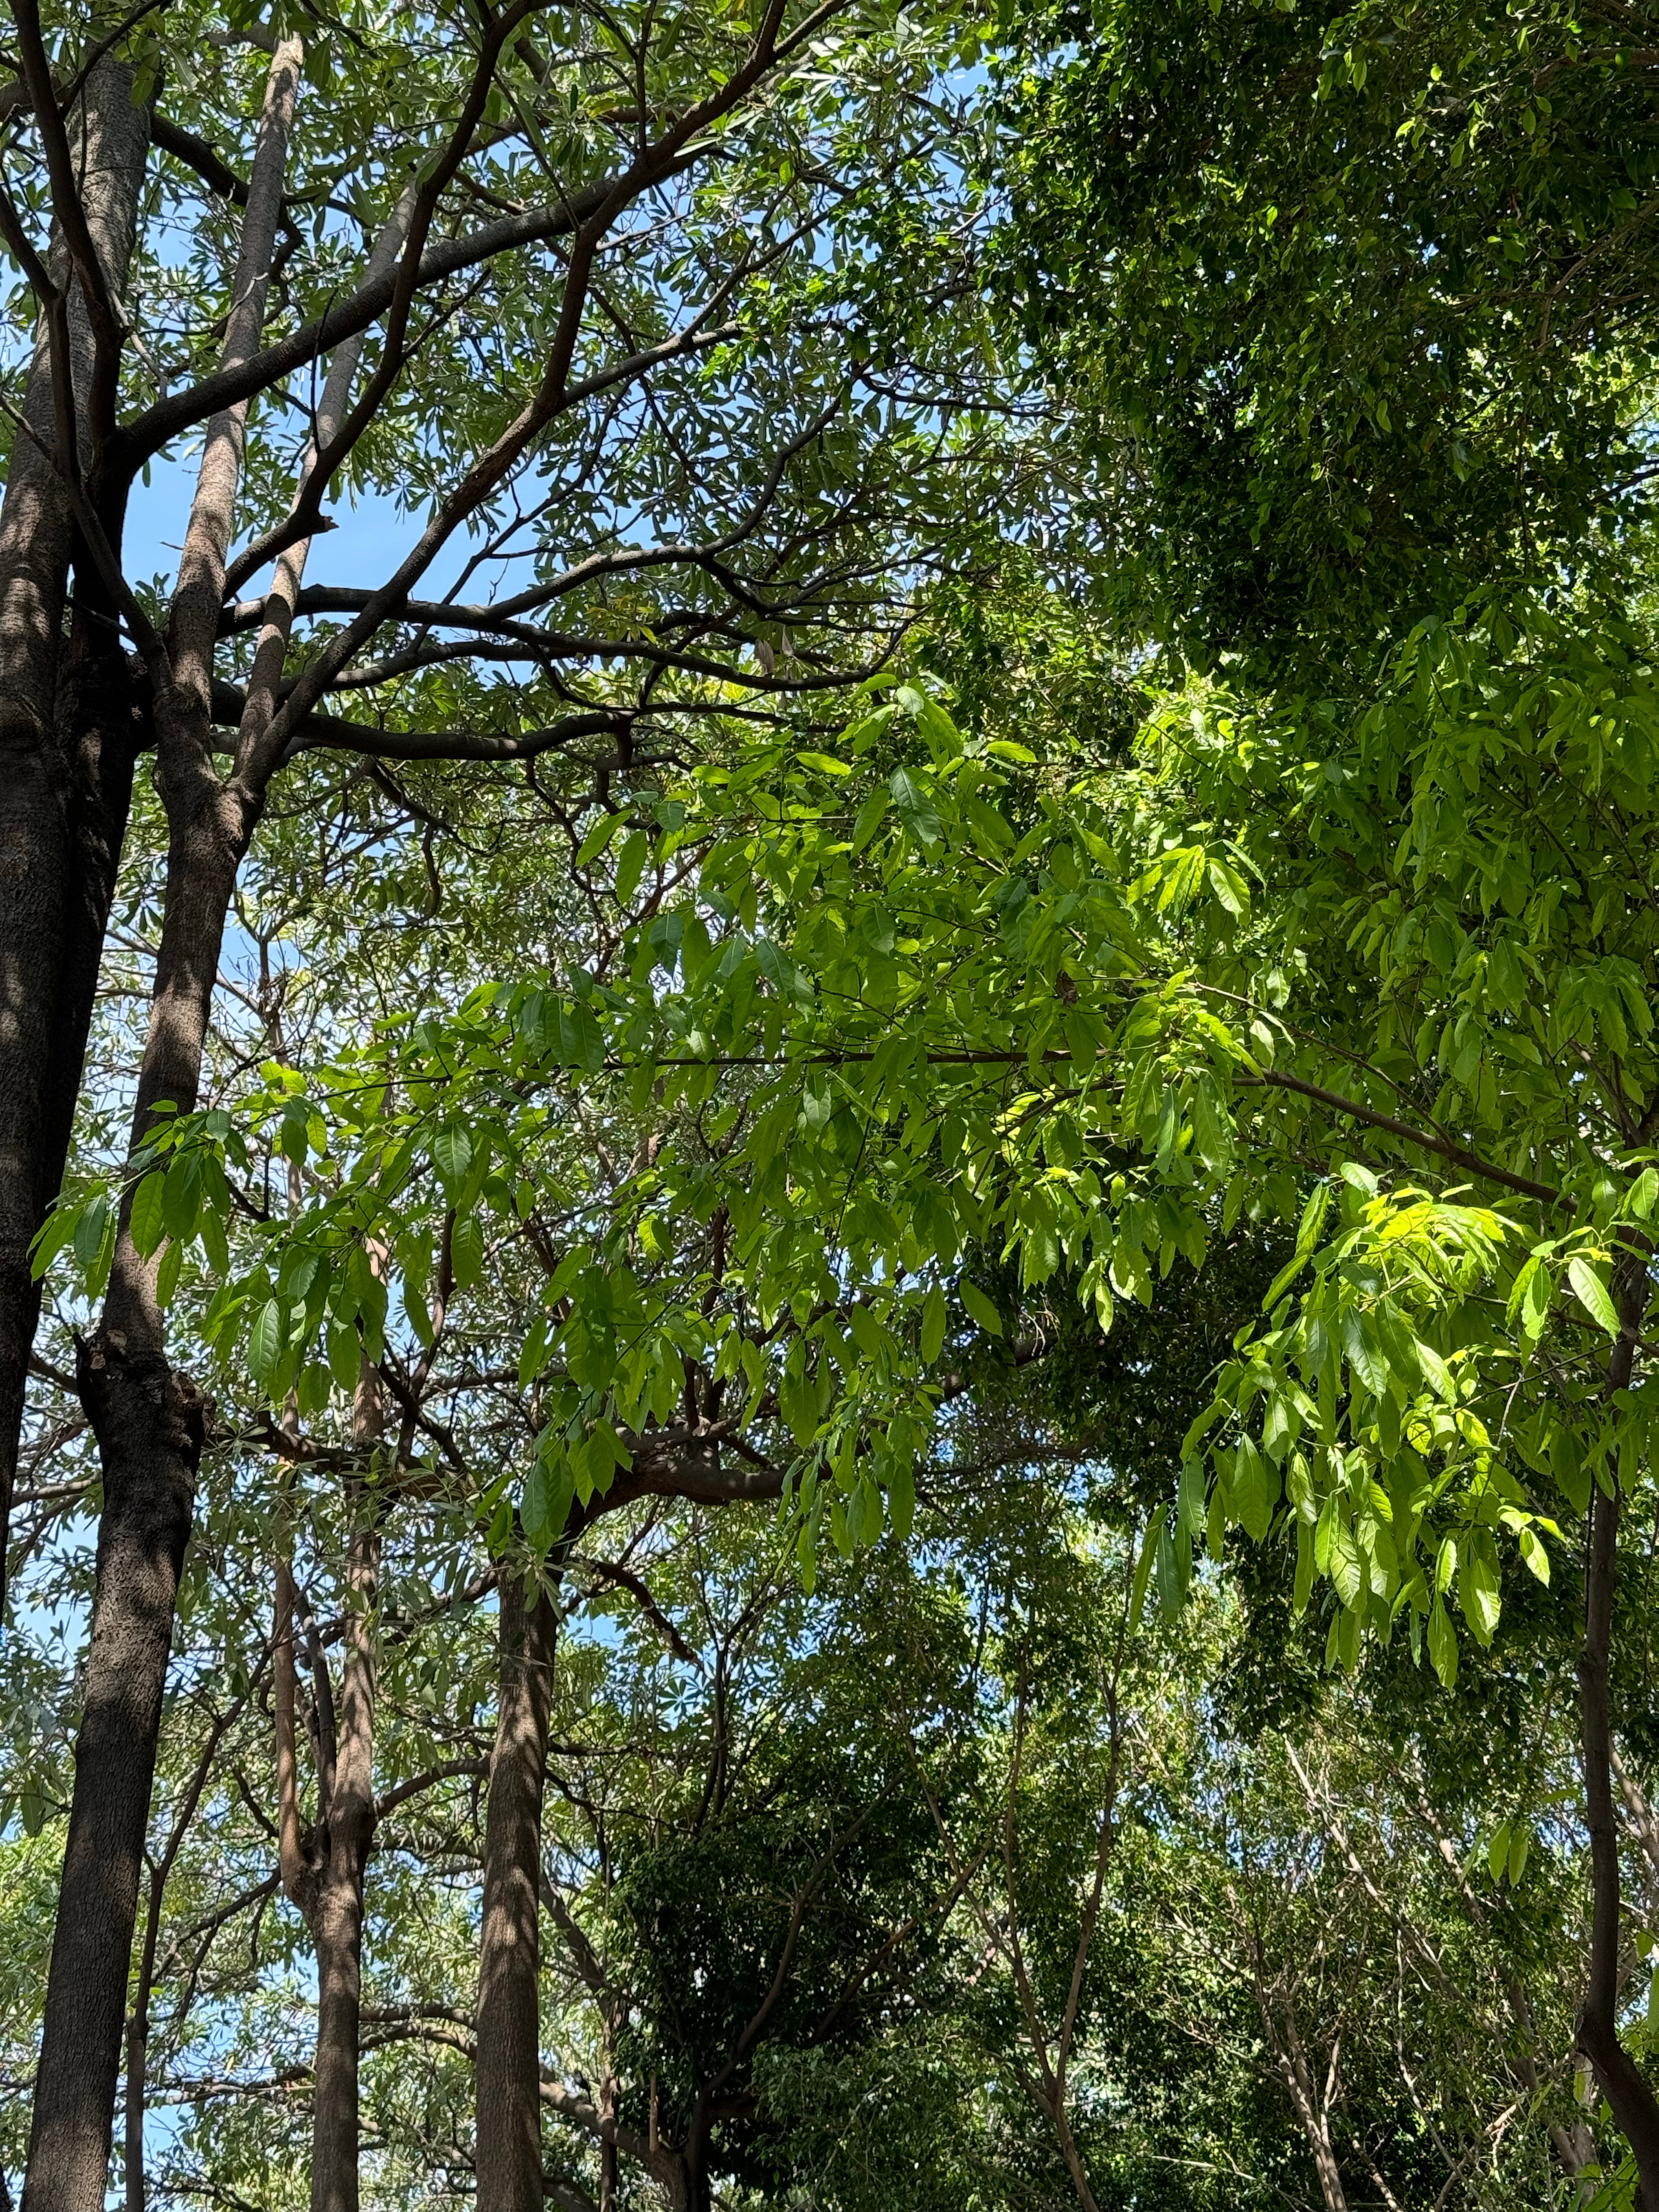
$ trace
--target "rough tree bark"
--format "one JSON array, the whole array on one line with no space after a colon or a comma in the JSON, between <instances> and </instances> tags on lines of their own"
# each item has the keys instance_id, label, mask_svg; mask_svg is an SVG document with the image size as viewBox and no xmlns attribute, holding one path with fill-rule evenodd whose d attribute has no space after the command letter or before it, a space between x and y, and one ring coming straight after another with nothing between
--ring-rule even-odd
<instances>
[{"instance_id":1,"label":"rough tree bark","mask_svg":"<svg viewBox=\"0 0 1659 2212\"><path fill-rule=\"evenodd\" d=\"M376 1824L373 1770L378 1664L376 1620L381 1545L380 1505L364 1473L384 1434L383 1401L379 1377L365 1355L354 1407L354 1437L361 1457L345 1492L352 1524L348 1556L341 1692L337 1713L319 1645L313 1651L319 1714L319 1816L308 1830L300 1821L296 1747L293 1581L286 1559L276 1569L274 1627L279 1872L284 1889L307 1921L317 1960L319 2001L313 2081L313 2142L310 2201L313 2212L355 2212L358 2203L359 2073L363 1905L367 1869Z\"/></svg>"},{"instance_id":2,"label":"rough tree bark","mask_svg":"<svg viewBox=\"0 0 1659 2212\"><path fill-rule=\"evenodd\" d=\"M167 1362L155 1260L137 1254L124 1206L108 1294L98 1332L79 1349L77 1382L99 1448L104 1485L82 1718L37 2077L24 2212L102 2212L137 1893L178 1582L191 1522L204 1419L201 1393ZM135 1108L133 1151L142 1146L158 1103L194 1106L224 923L241 852L225 836L224 811L204 805L191 741L198 732L210 769L210 668L240 451L240 418L218 417L209 428L168 641L172 682L155 702L159 772L171 833L167 894L151 1016ZM263 315L298 73L298 45L278 47L262 118L225 353L252 349Z\"/></svg>"},{"instance_id":3,"label":"rough tree bark","mask_svg":"<svg viewBox=\"0 0 1659 2212\"><path fill-rule=\"evenodd\" d=\"M140 697L94 578L78 588L66 647L63 630L76 534L70 492L59 464L59 419L48 317L42 315L0 506L0 1612L4 1607L5 1545L31 1350L40 1305L28 1251L60 1183L70 1140L102 942L131 792ZM108 58L95 66L65 124L88 229L112 293L125 292L149 149L149 111L134 103L131 70ZM64 292L76 443L83 466L94 459L88 408L95 349L84 291L60 234L49 252L50 273Z\"/></svg>"},{"instance_id":4,"label":"rough tree bark","mask_svg":"<svg viewBox=\"0 0 1659 2212\"><path fill-rule=\"evenodd\" d=\"M1578 2046L1593 2066L1619 2125L1632 2147L1638 2167L1638 2212L1659 2212L1659 2101L1619 2035L1621 1927L1620 1838L1613 1796L1610 1679L1620 1501L1616 1455L1606 1470L1607 1488L1592 1488L1586 1557L1584 1637L1578 1665L1587 1817L1591 1846L1593 1914L1589 1976L1577 2027ZM1609 1360L1607 1387L1609 1396L1629 1388L1650 1294L1650 1252L1631 1250L1619 1261L1613 1287L1621 1328Z\"/></svg>"},{"instance_id":5,"label":"rough tree bark","mask_svg":"<svg viewBox=\"0 0 1659 2212\"><path fill-rule=\"evenodd\" d=\"M488 1781L476 2069L477 2212L538 2212L544 2199L540 2115L538 1941L541 1828L556 1613L544 1587L527 1607L521 1578L507 1571L500 1581L500 1698L497 1730Z\"/></svg>"}]
</instances>

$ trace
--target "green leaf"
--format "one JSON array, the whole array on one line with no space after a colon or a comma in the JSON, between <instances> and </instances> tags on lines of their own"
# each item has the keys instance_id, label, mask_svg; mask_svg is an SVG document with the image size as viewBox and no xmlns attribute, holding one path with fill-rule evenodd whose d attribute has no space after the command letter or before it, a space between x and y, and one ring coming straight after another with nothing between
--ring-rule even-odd
<instances>
[{"instance_id":1,"label":"green leaf","mask_svg":"<svg viewBox=\"0 0 1659 2212\"><path fill-rule=\"evenodd\" d=\"M1243 918L1248 913L1249 892L1244 878L1229 865L1213 855L1208 861L1208 876L1212 892L1218 902L1228 914L1237 918Z\"/></svg>"},{"instance_id":2,"label":"green leaf","mask_svg":"<svg viewBox=\"0 0 1659 2212\"><path fill-rule=\"evenodd\" d=\"M558 1057L563 1065L597 1073L604 1065L605 1052L605 1036L591 1005L584 1000L560 1006Z\"/></svg>"},{"instance_id":3,"label":"green leaf","mask_svg":"<svg viewBox=\"0 0 1659 2212\"><path fill-rule=\"evenodd\" d=\"M1340 1325L1343 1345L1352 1370L1373 1396L1380 1396L1388 1386L1389 1370L1384 1354L1366 1324L1370 1317L1352 1304L1342 1312Z\"/></svg>"},{"instance_id":4,"label":"green leaf","mask_svg":"<svg viewBox=\"0 0 1659 2212\"><path fill-rule=\"evenodd\" d=\"M1194 1456L1185 1461L1182 1468L1177 1492L1177 1517L1194 1540L1205 1532L1208 1491L1205 1462Z\"/></svg>"},{"instance_id":5,"label":"green leaf","mask_svg":"<svg viewBox=\"0 0 1659 2212\"><path fill-rule=\"evenodd\" d=\"M468 1288L477 1284L482 1277L485 1255L485 1239L483 1225L476 1210L470 1210L454 1219L450 1236L451 1267L457 1288Z\"/></svg>"},{"instance_id":6,"label":"green leaf","mask_svg":"<svg viewBox=\"0 0 1659 2212\"><path fill-rule=\"evenodd\" d=\"M1583 1514L1589 1506L1591 1479L1578 1438L1571 1427L1563 1421L1552 1425L1547 1448L1552 1474L1576 1513Z\"/></svg>"},{"instance_id":7,"label":"green leaf","mask_svg":"<svg viewBox=\"0 0 1659 2212\"><path fill-rule=\"evenodd\" d=\"M1508 1878L1511 1888L1517 1887L1523 1877L1531 1844L1531 1830L1525 1823L1516 1822L1514 1826L1508 1861Z\"/></svg>"},{"instance_id":8,"label":"green leaf","mask_svg":"<svg viewBox=\"0 0 1659 2212\"><path fill-rule=\"evenodd\" d=\"M906 769L896 769L889 781L889 789L906 830L929 852L940 842L942 836L939 819L934 806Z\"/></svg>"},{"instance_id":9,"label":"green leaf","mask_svg":"<svg viewBox=\"0 0 1659 2212\"><path fill-rule=\"evenodd\" d=\"M888 811L890 795L886 787L878 787L867 796L861 805L854 824L852 839L852 851L855 854L861 853L871 842Z\"/></svg>"},{"instance_id":10,"label":"green leaf","mask_svg":"<svg viewBox=\"0 0 1659 2212\"><path fill-rule=\"evenodd\" d=\"M1315 1186L1304 1204L1298 1224L1297 1247L1299 1255L1310 1254L1316 1245L1330 1203L1331 1191L1329 1184L1322 1181Z\"/></svg>"},{"instance_id":11,"label":"green leaf","mask_svg":"<svg viewBox=\"0 0 1659 2212\"><path fill-rule=\"evenodd\" d=\"M1364 1583L1363 1564L1355 1533L1347 1516L1339 1507L1333 1515L1329 1536L1329 1571L1334 1588L1345 1607L1352 1608L1362 1593Z\"/></svg>"},{"instance_id":12,"label":"green leaf","mask_svg":"<svg viewBox=\"0 0 1659 2212\"><path fill-rule=\"evenodd\" d=\"M1456 1636L1443 1604L1437 1597L1429 1615L1428 1640L1431 1660L1443 1686L1449 1690L1455 1687L1458 1666L1458 1650Z\"/></svg>"},{"instance_id":13,"label":"green leaf","mask_svg":"<svg viewBox=\"0 0 1659 2212\"><path fill-rule=\"evenodd\" d=\"M177 1241L186 1241L193 1235L200 1204L201 1188L200 1155L193 1151L176 1154L163 1179L162 1207L166 1232Z\"/></svg>"},{"instance_id":14,"label":"green leaf","mask_svg":"<svg viewBox=\"0 0 1659 2212\"><path fill-rule=\"evenodd\" d=\"M1501 1599L1498 1574L1487 1550L1491 1540L1478 1533L1473 1534L1462 1548L1459 1579L1459 1599L1465 1616L1479 1644L1489 1646L1500 1616Z\"/></svg>"},{"instance_id":15,"label":"green leaf","mask_svg":"<svg viewBox=\"0 0 1659 2212\"><path fill-rule=\"evenodd\" d=\"M249 1338L247 1355L249 1368L256 1381L263 1385L268 1382L276 1368L283 1349L284 1326L281 1305L274 1297L266 1299L255 1319Z\"/></svg>"},{"instance_id":16,"label":"green leaf","mask_svg":"<svg viewBox=\"0 0 1659 2212\"><path fill-rule=\"evenodd\" d=\"M89 1200L76 1218L73 1233L73 1243L76 1258L84 1270L91 1271L99 1258L109 1212L107 1200L100 1193Z\"/></svg>"},{"instance_id":17,"label":"green leaf","mask_svg":"<svg viewBox=\"0 0 1659 2212\"><path fill-rule=\"evenodd\" d=\"M964 1276L958 1282L958 1295L968 1316L989 1334L1000 1338L1004 1333L1001 1316L990 1297Z\"/></svg>"},{"instance_id":18,"label":"green leaf","mask_svg":"<svg viewBox=\"0 0 1659 2212\"><path fill-rule=\"evenodd\" d=\"M31 1251L31 1276L33 1280L40 1280L64 1247L71 1243L78 1218L76 1209L61 1198L52 1206L34 1240Z\"/></svg>"},{"instance_id":19,"label":"green leaf","mask_svg":"<svg viewBox=\"0 0 1659 2212\"><path fill-rule=\"evenodd\" d=\"M462 1181L472 1158L472 1145L467 1132L457 1123L450 1122L441 1127L433 1139L432 1153L434 1163L447 1188L453 1188Z\"/></svg>"},{"instance_id":20,"label":"green leaf","mask_svg":"<svg viewBox=\"0 0 1659 2212\"><path fill-rule=\"evenodd\" d=\"M635 830L625 840L618 859L614 889L616 898L624 908L630 902L641 879L648 850L648 841L643 832Z\"/></svg>"},{"instance_id":21,"label":"green leaf","mask_svg":"<svg viewBox=\"0 0 1659 2212\"><path fill-rule=\"evenodd\" d=\"M135 1249L141 1257L148 1258L158 1249L165 1231L163 1215L163 1194L164 1177L161 1172L153 1170L143 1177L134 1191L130 1218L130 1227Z\"/></svg>"},{"instance_id":22,"label":"green leaf","mask_svg":"<svg viewBox=\"0 0 1659 2212\"><path fill-rule=\"evenodd\" d=\"M224 1223L217 1211L210 1206L204 1208L199 1223L199 1232L212 1276L221 1281L228 1274L230 1265L228 1245Z\"/></svg>"},{"instance_id":23,"label":"green leaf","mask_svg":"<svg viewBox=\"0 0 1659 2212\"><path fill-rule=\"evenodd\" d=\"M944 1294L937 1285L930 1288L923 1304L920 1347L922 1364L931 1366L938 1358L942 1349L946 1328L947 1306Z\"/></svg>"},{"instance_id":24,"label":"green leaf","mask_svg":"<svg viewBox=\"0 0 1659 2212\"><path fill-rule=\"evenodd\" d=\"M486 1536L487 1547L491 1559L500 1559L506 1552L513 1534L513 1509L510 1498L504 1494L498 1501L489 1522Z\"/></svg>"},{"instance_id":25,"label":"green leaf","mask_svg":"<svg viewBox=\"0 0 1659 2212\"><path fill-rule=\"evenodd\" d=\"M585 867L603 854L627 826L629 817L624 811L601 814L586 833L578 849L575 865Z\"/></svg>"},{"instance_id":26,"label":"green leaf","mask_svg":"<svg viewBox=\"0 0 1659 2212\"><path fill-rule=\"evenodd\" d=\"M1159 1533L1162 1527L1162 1516L1156 1513L1149 1519L1132 1588L1128 1626L1132 1633L1139 1626L1143 1613L1146 1593L1158 1547Z\"/></svg>"},{"instance_id":27,"label":"green leaf","mask_svg":"<svg viewBox=\"0 0 1659 2212\"><path fill-rule=\"evenodd\" d=\"M1487 1853L1489 1872L1494 1882L1501 1880L1508 1864L1511 1838L1510 1822L1505 1821L1498 1824L1493 1833Z\"/></svg>"},{"instance_id":28,"label":"green leaf","mask_svg":"<svg viewBox=\"0 0 1659 2212\"><path fill-rule=\"evenodd\" d=\"M330 1327L326 1337L327 1365L337 1386L349 1395L356 1391L362 1372L362 1347L356 1330L342 1324Z\"/></svg>"},{"instance_id":29,"label":"green leaf","mask_svg":"<svg viewBox=\"0 0 1659 2212\"><path fill-rule=\"evenodd\" d=\"M536 1549L545 1551L554 1533L550 1527L550 1494L546 1473L538 1457L526 1477L521 1504L520 1517L526 1540Z\"/></svg>"},{"instance_id":30,"label":"green leaf","mask_svg":"<svg viewBox=\"0 0 1659 2212\"><path fill-rule=\"evenodd\" d=\"M1589 1261L1582 1255L1576 1255L1568 1261L1567 1274L1571 1286L1591 1318L1612 1338L1618 1338L1620 1326L1618 1313L1604 1281Z\"/></svg>"},{"instance_id":31,"label":"green leaf","mask_svg":"<svg viewBox=\"0 0 1659 2212\"><path fill-rule=\"evenodd\" d=\"M295 1396L300 1413L308 1419L325 1412L329 1401L331 1378L326 1365L311 1360L302 1369L295 1382Z\"/></svg>"},{"instance_id":32,"label":"green leaf","mask_svg":"<svg viewBox=\"0 0 1659 2212\"><path fill-rule=\"evenodd\" d=\"M520 1389L525 1389L538 1377L544 1369L548 1360L550 1328L548 1316L538 1315L532 1322L521 1348L518 1370L518 1383Z\"/></svg>"},{"instance_id":33,"label":"green leaf","mask_svg":"<svg viewBox=\"0 0 1659 2212\"><path fill-rule=\"evenodd\" d=\"M1184 1578L1181 1571L1181 1553L1177 1540L1165 1523L1160 1529L1155 1562L1155 1569L1158 1587L1160 1613L1166 1621L1173 1621L1179 1613L1184 1595Z\"/></svg>"},{"instance_id":34,"label":"green leaf","mask_svg":"<svg viewBox=\"0 0 1659 2212\"><path fill-rule=\"evenodd\" d=\"M1549 1270L1541 1261L1534 1260L1528 1263L1532 1271L1525 1285L1521 1313L1521 1325L1525 1334L1534 1341L1541 1334L1547 1319L1553 1291L1553 1281Z\"/></svg>"},{"instance_id":35,"label":"green leaf","mask_svg":"<svg viewBox=\"0 0 1659 2212\"><path fill-rule=\"evenodd\" d=\"M907 1458L900 1458L891 1464L887 1472L887 1489L889 1516L895 1537L902 1543L908 1540L913 1527L915 1497L913 1471Z\"/></svg>"},{"instance_id":36,"label":"green leaf","mask_svg":"<svg viewBox=\"0 0 1659 2212\"><path fill-rule=\"evenodd\" d=\"M1235 1514L1252 1540L1259 1542L1266 1537L1279 1497L1279 1481L1276 1470L1265 1460L1250 1437L1240 1440L1236 1455L1233 1480Z\"/></svg>"},{"instance_id":37,"label":"green leaf","mask_svg":"<svg viewBox=\"0 0 1659 2212\"><path fill-rule=\"evenodd\" d=\"M1519 1533L1519 1547L1523 1562L1536 1578L1547 1586L1549 1583L1551 1571L1547 1550L1535 1531L1531 1527L1523 1527Z\"/></svg>"},{"instance_id":38,"label":"green leaf","mask_svg":"<svg viewBox=\"0 0 1659 2212\"><path fill-rule=\"evenodd\" d=\"M885 1334L875 1316L867 1306L855 1303L848 1310L848 1322L855 1341L867 1360L876 1363L884 1360L888 1348Z\"/></svg>"}]
</instances>

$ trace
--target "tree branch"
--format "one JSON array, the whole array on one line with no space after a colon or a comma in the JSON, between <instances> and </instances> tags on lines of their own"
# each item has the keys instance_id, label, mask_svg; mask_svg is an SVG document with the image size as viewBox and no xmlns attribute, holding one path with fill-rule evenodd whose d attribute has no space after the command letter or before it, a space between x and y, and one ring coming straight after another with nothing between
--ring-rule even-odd
<instances>
[{"instance_id":1,"label":"tree branch","mask_svg":"<svg viewBox=\"0 0 1659 2212\"><path fill-rule=\"evenodd\" d=\"M1420 1150L1446 1158L1474 1176L1550 1205L1571 1208L1572 1201L1553 1186L1516 1173L1453 1141L1374 1109L1359 1101L1276 1069L1262 1069L1257 1072L1235 1072L1232 1079L1236 1088L1266 1087L1283 1090L1323 1104L1334 1112L1395 1135Z\"/></svg>"}]
</instances>

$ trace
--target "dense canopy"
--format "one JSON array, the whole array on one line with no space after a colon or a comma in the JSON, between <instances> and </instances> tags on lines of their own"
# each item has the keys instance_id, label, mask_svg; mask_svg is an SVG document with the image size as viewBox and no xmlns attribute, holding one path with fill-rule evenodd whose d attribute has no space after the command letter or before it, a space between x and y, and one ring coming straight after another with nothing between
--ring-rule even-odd
<instances>
[{"instance_id":1,"label":"dense canopy","mask_svg":"<svg viewBox=\"0 0 1659 2212\"><path fill-rule=\"evenodd\" d=\"M1659 585L1650 498L1659 384L1659 17L1621 1L1009 0L993 22L939 0L461 0L453 9L11 5L0 119L0 2202L23 2210L643 2212L1659 2210L1658 1431L1651 1381L1659 1201Z\"/></svg>"}]
</instances>

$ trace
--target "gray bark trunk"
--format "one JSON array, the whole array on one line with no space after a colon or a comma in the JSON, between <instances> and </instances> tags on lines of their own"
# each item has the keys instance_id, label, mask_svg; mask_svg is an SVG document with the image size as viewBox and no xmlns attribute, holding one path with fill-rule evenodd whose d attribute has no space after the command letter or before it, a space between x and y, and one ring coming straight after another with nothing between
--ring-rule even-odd
<instances>
[{"instance_id":1,"label":"gray bark trunk","mask_svg":"<svg viewBox=\"0 0 1659 2212\"><path fill-rule=\"evenodd\" d=\"M191 1385L171 1373L165 1362L101 1339L82 1347L80 1382L84 1401L94 1410L105 1486L84 1706L77 1742L75 1788L48 1981L23 2212L103 2212L142 1857L177 1586L190 1524L203 1428L203 1404Z\"/></svg>"},{"instance_id":2,"label":"gray bark trunk","mask_svg":"<svg viewBox=\"0 0 1659 2212\"><path fill-rule=\"evenodd\" d=\"M179 1571L189 1533L203 1430L201 1395L167 1362L163 1319L155 1291L159 1255L143 1261L132 1244L124 1210L102 1322L79 1358L80 1390L99 1448L105 1486L83 1712L37 2077L24 2212L102 2212L142 1858ZM167 888L152 1012L137 1089L132 1141L142 1144L157 1102L194 1108L226 915L254 814L240 794L222 791L212 772L207 714L186 722L187 696L175 680L155 702L161 782L169 823ZM213 544L228 540L216 518L234 491L210 437L190 537L193 591L181 623L175 670L197 665L196 628ZM298 49L279 47L255 160L255 178L282 177ZM262 313L277 203L266 190L270 222L263 235L254 228L252 188L236 284L234 340L251 313Z\"/></svg>"},{"instance_id":3,"label":"gray bark trunk","mask_svg":"<svg viewBox=\"0 0 1659 2212\"><path fill-rule=\"evenodd\" d=\"M76 535L70 502L56 468L52 371L43 325L31 368L0 506L0 1608L4 1600L4 1547L23 1412L27 1368L40 1306L28 1252L62 1179L132 772L132 689L112 630L100 636L99 589L88 583L75 621L72 684L62 681L63 627ZM131 70L112 58L95 67L70 123L89 229L114 289L125 291L149 146L149 112L133 104ZM77 284L70 288L68 319L77 402L84 400L92 348L84 302ZM67 258L58 247L51 257L55 276L68 279Z\"/></svg>"},{"instance_id":4,"label":"gray bark trunk","mask_svg":"<svg viewBox=\"0 0 1659 2212\"><path fill-rule=\"evenodd\" d=\"M540 2118L538 1907L542 1815L556 1616L544 1589L526 1607L522 1581L509 1569L500 1582L500 1706L488 1786L477 2021L477 2212L538 2212L543 2201Z\"/></svg>"}]
</instances>

